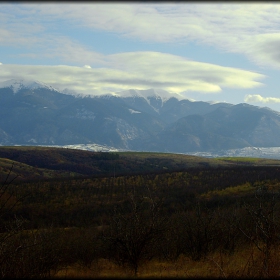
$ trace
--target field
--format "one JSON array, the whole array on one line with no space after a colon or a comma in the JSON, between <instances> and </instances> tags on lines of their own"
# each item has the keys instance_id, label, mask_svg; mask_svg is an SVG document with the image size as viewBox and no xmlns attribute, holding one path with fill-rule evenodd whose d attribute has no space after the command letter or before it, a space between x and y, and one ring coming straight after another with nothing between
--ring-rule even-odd
<instances>
[{"instance_id":1,"label":"field","mask_svg":"<svg viewBox=\"0 0 280 280\"><path fill-rule=\"evenodd\" d=\"M279 275L280 217L279 197L280 181L280 161L267 159L249 158L220 158L212 159L179 154L122 152L118 153L103 153L57 148L35 147L0 147L0 177L2 186L0 192L0 270L3 277L26 278L69 278L132 277L147 278L180 277L258 278L275 277Z\"/></svg>"}]
</instances>

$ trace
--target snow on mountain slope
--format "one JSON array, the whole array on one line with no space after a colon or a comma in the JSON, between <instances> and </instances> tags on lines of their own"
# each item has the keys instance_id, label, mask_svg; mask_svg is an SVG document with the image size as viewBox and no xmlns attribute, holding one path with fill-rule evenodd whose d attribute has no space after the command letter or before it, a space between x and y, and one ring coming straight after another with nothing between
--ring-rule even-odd
<instances>
[{"instance_id":1,"label":"snow on mountain slope","mask_svg":"<svg viewBox=\"0 0 280 280\"><path fill-rule=\"evenodd\" d=\"M20 90L26 88L30 89L45 88L50 90L59 92L58 90L44 83L37 81L22 79L12 79L2 82L0 82L0 88L10 88L12 89L14 93L16 93Z\"/></svg>"},{"instance_id":2,"label":"snow on mountain slope","mask_svg":"<svg viewBox=\"0 0 280 280\"><path fill-rule=\"evenodd\" d=\"M133 89L117 92L113 92L101 95L93 95L87 94L87 95L79 93L74 90L66 88L62 90L59 90L51 86L39 81L24 79L13 79L1 82L0 83L0 88L11 88L15 94L22 89L30 89L32 90L40 88L48 89L54 91L67 95L71 95L80 98L90 97L94 98L98 97L103 98L110 98L113 96L121 98L144 98L149 105L149 106L153 107L156 112L161 107L162 107L165 102L172 98L176 98L178 100L187 100L191 102L196 102L195 100L189 99L182 95L183 94L171 93L161 89L153 89L153 88L145 90L139 90ZM205 103L211 104L220 103L220 102L210 101Z\"/></svg>"},{"instance_id":3,"label":"snow on mountain slope","mask_svg":"<svg viewBox=\"0 0 280 280\"><path fill-rule=\"evenodd\" d=\"M103 95L98 96L94 95L87 95L81 94L71 89L66 88L62 91L54 88L53 87L42 82L38 81L23 79L13 79L1 82L0 83L0 88L11 88L15 94L20 90L26 88L30 89L45 88L54 91L60 92L68 95L72 95L78 97L104 97L108 96L125 97L142 97L147 100L148 104L150 102L150 98L160 99L164 102L173 97L177 98L179 100L184 98L182 95L174 93L170 93L164 90L160 89L156 89L138 90L132 89L124 91L112 93L108 93Z\"/></svg>"},{"instance_id":4,"label":"snow on mountain slope","mask_svg":"<svg viewBox=\"0 0 280 280\"><path fill-rule=\"evenodd\" d=\"M116 96L123 97L142 97L148 101L149 103L149 98L163 99L162 100L163 102L173 97L177 98L179 100L184 98L184 97L178 94L174 93L170 93L164 90L159 89L155 89L139 90L130 89L130 90L123 91L119 92L116 93Z\"/></svg>"}]
</instances>

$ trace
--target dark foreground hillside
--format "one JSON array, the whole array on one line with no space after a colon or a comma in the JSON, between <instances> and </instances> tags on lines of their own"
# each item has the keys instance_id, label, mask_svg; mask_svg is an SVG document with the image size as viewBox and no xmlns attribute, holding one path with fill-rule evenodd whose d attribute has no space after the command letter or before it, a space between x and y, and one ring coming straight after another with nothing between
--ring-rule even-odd
<instances>
[{"instance_id":1,"label":"dark foreground hillside","mask_svg":"<svg viewBox=\"0 0 280 280\"><path fill-rule=\"evenodd\" d=\"M53 148L15 147L0 147L1 158L6 162L6 171L11 173L0 189L0 270L2 277L29 278L66 277L70 274L74 277L129 277L134 276L145 277L210 277L257 278L274 277L279 275L280 222L280 167L277 161L239 158L209 159L181 155L146 153L97 153ZM23 165L18 170L29 168L37 168L39 176L36 180L29 177L9 177L16 174L15 168L19 163ZM94 173L74 173L80 164L101 171ZM72 168L70 177L65 175L70 171L66 166ZM13 163L12 167L8 168L8 163ZM63 173L51 173L55 170Z\"/></svg>"}]
</instances>

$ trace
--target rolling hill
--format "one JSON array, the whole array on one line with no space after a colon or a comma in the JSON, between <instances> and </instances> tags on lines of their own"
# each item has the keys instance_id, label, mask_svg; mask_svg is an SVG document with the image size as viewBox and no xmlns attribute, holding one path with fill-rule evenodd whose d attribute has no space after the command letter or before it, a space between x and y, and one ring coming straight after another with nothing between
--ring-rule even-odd
<instances>
[{"instance_id":1,"label":"rolling hill","mask_svg":"<svg viewBox=\"0 0 280 280\"><path fill-rule=\"evenodd\" d=\"M6 146L0 148L0 179L3 183L9 176L8 182L16 178L16 181L57 179L62 178L87 177L105 177L138 174L145 174L180 171L192 168L211 168L241 166L280 166L280 160L253 158L208 158L179 154L164 153L144 152L95 152L72 149L30 146Z\"/></svg>"}]
</instances>

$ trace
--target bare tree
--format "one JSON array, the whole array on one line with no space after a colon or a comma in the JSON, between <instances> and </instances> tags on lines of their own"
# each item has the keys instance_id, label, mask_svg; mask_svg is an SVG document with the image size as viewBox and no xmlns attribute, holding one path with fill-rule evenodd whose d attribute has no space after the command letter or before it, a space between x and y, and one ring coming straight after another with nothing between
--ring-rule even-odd
<instances>
[{"instance_id":1,"label":"bare tree","mask_svg":"<svg viewBox=\"0 0 280 280\"><path fill-rule=\"evenodd\" d=\"M134 275L137 275L140 263L152 259L154 255L153 246L159 239L164 228L164 223L159 214L159 205L150 197L136 197L135 195L131 195L128 200L128 213L123 209L115 209L114 214L112 217L108 230L103 232L103 239L107 242L110 256L109 257L121 265L127 265L134 271Z\"/></svg>"},{"instance_id":2,"label":"bare tree","mask_svg":"<svg viewBox=\"0 0 280 280\"><path fill-rule=\"evenodd\" d=\"M239 225L239 229L262 254L262 267L260 271L260 277L270 277L270 269L272 262L272 252L276 244L279 244L280 239L279 232L280 228L279 219L279 212L277 213L276 209L276 205L279 198L279 193L273 192L268 190L268 188L264 186L260 186L257 190L255 194L256 204L245 204L245 208L248 214L248 218L251 222L253 226L253 229L249 227L246 228ZM279 270L278 273L279 276Z\"/></svg>"},{"instance_id":3,"label":"bare tree","mask_svg":"<svg viewBox=\"0 0 280 280\"><path fill-rule=\"evenodd\" d=\"M14 165L13 163L4 181L0 187L0 278L42 278L49 277L51 272L56 270L59 263L59 259L57 239L53 231L49 229L45 230L38 230L34 231L30 230L26 231L24 229L24 219L20 217L11 216L10 213L17 204L24 197L18 197L16 191L16 187L11 185L18 176L17 175L11 178Z\"/></svg>"}]
</instances>

